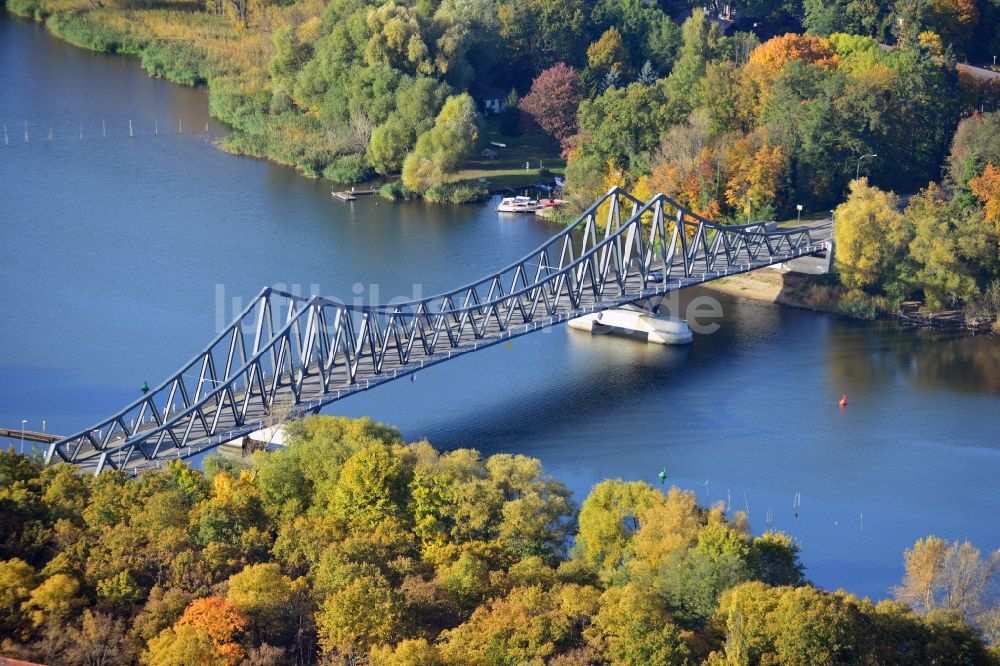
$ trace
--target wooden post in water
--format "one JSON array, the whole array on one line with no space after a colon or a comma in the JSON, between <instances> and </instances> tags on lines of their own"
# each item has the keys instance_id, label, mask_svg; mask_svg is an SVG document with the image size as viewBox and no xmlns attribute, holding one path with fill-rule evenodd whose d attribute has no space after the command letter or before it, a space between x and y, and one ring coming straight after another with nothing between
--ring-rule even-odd
<instances>
[{"instance_id":1,"label":"wooden post in water","mask_svg":"<svg viewBox=\"0 0 1000 666\"><path fill-rule=\"evenodd\" d=\"M178 133L181 134L182 134L182 120L180 117L178 120Z\"/></svg>"},{"instance_id":2,"label":"wooden post in water","mask_svg":"<svg viewBox=\"0 0 1000 666\"><path fill-rule=\"evenodd\" d=\"M81 142L83 139L83 124L81 120L80 125L80 130L79 134Z\"/></svg>"},{"instance_id":3,"label":"wooden post in water","mask_svg":"<svg viewBox=\"0 0 1000 666\"><path fill-rule=\"evenodd\" d=\"M105 119L102 118L102 138L106 138L106 123Z\"/></svg>"},{"instance_id":4,"label":"wooden post in water","mask_svg":"<svg viewBox=\"0 0 1000 666\"><path fill-rule=\"evenodd\" d=\"M4 143L5 145L9 145L9 141L6 124L3 125L4 137Z\"/></svg>"},{"instance_id":5,"label":"wooden post in water","mask_svg":"<svg viewBox=\"0 0 1000 666\"><path fill-rule=\"evenodd\" d=\"M50 143L53 139L53 134L52 127L50 126L48 134L48 141L50 141Z\"/></svg>"},{"instance_id":6,"label":"wooden post in water","mask_svg":"<svg viewBox=\"0 0 1000 666\"><path fill-rule=\"evenodd\" d=\"M158 121L156 120L154 120L154 134L157 135L158 135Z\"/></svg>"},{"instance_id":7,"label":"wooden post in water","mask_svg":"<svg viewBox=\"0 0 1000 666\"><path fill-rule=\"evenodd\" d=\"M128 122L129 124L129 135L131 139L134 136L133 131L132 122L130 118Z\"/></svg>"},{"instance_id":8,"label":"wooden post in water","mask_svg":"<svg viewBox=\"0 0 1000 666\"><path fill-rule=\"evenodd\" d=\"M24 125L24 135L25 143L29 143L29 135L27 122L25 122Z\"/></svg>"}]
</instances>

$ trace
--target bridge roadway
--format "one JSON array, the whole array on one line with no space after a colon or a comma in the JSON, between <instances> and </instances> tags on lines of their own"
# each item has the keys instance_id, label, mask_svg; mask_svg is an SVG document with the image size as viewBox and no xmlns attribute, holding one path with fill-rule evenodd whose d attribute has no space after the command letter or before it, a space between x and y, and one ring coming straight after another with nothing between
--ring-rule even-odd
<instances>
[{"instance_id":1,"label":"bridge roadway","mask_svg":"<svg viewBox=\"0 0 1000 666\"><path fill-rule=\"evenodd\" d=\"M0 428L0 439L8 439L27 442L37 443L52 444L64 438L60 435L56 435L35 431L14 429Z\"/></svg>"},{"instance_id":2,"label":"bridge roadway","mask_svg":"<svg viewBox=\"0 0 1000 666\"><path fill-rule=\"evenodd\" d=\"M323 299L290 299L286 326L266 331L267 290L261 293L254 345L248 357L240 328L246 328L252 305L209 348L154 391L154 396L142 399L96 427L51 444L47 457L52 461L62 458L96 474L108 467L136 472L175 458L187 458L283 420L317 412L325 405L437 364L590 313L631 303L652 304L669 292L829 250L829 227L765 230L764 224L730 228L710 224L661 195L645 205L614 188L572 226L525 259L474 285L407 306L377 306L356 311ZM597 212L610 208L603 240L596 226ZM201 368L197 389L185 386L185 373ZM633 211L627 222L611 220L628 204ZM582 230L583 238L579 256L572 252ZM550 265L555 250L561 249L558 266ZM500 277L511 277L505 294ZM226 368L220 379L216 369L224 363ZM332 328L324 312L335 316ZM676 222L667 212L676 209ZM464 304L455 305L464 293Z\"/></svg>"}]
</instances>

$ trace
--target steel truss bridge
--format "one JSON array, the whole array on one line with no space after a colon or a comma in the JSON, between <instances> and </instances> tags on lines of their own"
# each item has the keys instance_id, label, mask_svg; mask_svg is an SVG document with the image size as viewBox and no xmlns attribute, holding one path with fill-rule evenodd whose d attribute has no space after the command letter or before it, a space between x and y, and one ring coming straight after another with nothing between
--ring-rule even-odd
<instances>
[{"instance_id":1,"label":"steel truss bridge","mask_svg":"<svg viewBox=\"0 0 1000 666\"><path fill-rule=\"evenodd\" d=\"M65 461L98 473L108 468L133 471L156 466L167 459L186 458L274 424L279 411L283 419L301 417L335 401L437 364L586 314L631 304L656 303L665 293L828 250L828 237L819 238L807 228L771 229L761 223L733 227L712 223L661 194L645 203L614 187L567 227L525 257L476 282L423 300L388 305L356 306L317 296L306 298L267 287L201 351L155 389L100 423L49 445L46 462Z\"/></svg>"}]
</instances>

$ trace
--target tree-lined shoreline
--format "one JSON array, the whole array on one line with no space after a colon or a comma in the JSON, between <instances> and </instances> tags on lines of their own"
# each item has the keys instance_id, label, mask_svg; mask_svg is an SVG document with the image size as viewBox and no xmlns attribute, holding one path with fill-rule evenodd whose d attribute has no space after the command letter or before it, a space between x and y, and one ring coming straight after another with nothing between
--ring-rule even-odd
<instances>
[{"instance_id":1,"label":"tree-lined shoreline","mask_svg":"<svg viewBox=\"0 0 1000 666\"><path fill-rule=\"evenodd\" d=\"M289 447L244 460L210 456L201 472L177 460L133 479L118 471L87 477L68 465L45 467L11 451L0 454L0 653L59 664L233 665L358 664L401 666L444 664L657 664L1000 664L1000 608L991 587L1000 575L1000 552L983 555L971 545L927 537L905 553L905 578L893 592L897 600L875 603L843 591L829 593L807 583L793 538L775 531L753 536L745 513L698 505L692 492L634 481L606 480L596 485L577 510L565 485L544 473L538 460L508 453L484 458L471 448L439 453L427 442L405 444L397 430L366 420L314 416L289 426Z\"/></svg>"}]
</instances>

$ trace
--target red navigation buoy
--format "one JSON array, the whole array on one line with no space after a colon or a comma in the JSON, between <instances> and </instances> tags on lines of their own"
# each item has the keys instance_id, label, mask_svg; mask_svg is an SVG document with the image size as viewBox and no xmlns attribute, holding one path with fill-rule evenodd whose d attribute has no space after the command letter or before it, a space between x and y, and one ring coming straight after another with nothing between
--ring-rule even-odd
<instances>
[{"instance_id":1,"label":"red navigation buoy","mask_svg":"<svg viewBox=\"0 0 1000 666\"><path fill-rule=\"evenodd\" d=\"M843 394L841 400L840 398L839 404L841 407L846 406L848 402L846 394Z\"/></svg>"}]
</instances>

